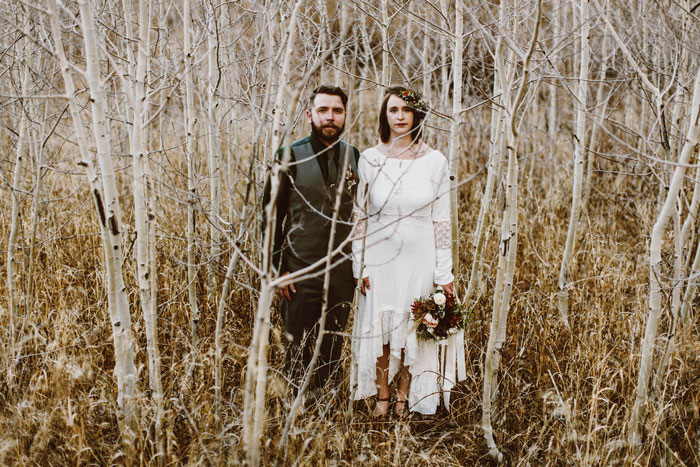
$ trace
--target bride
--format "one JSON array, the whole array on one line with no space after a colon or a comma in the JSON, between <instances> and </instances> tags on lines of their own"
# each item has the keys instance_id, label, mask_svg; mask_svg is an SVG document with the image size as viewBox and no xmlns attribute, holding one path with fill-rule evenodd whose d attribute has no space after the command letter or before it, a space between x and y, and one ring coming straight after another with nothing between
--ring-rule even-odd
<instances>
[{"instance_id":1,"label":"bride","mask_svg":"<svg viewBox=\"0 0 700 467\"><path fill-rule=\"evenodd\" d=\"M377 395L373 418L386 416L390 407L389 383L396 378L395 415L402 416L409 410L434 415L440 400L440 373L438 343L418 339L410 310L414 299L430 294L436 285L441 285L446 293L454 294L451 256L449 182L448 162L444 155L421 141L422 124L428 110L421 95L403 87L388 88L382 103L379 118L380 143L362 153L358 164L359 178L356 239L353 243L353 272L357 283L361 278L359 307L353 323L351 385L355 401Z\"/></svg>"}]
</instances>

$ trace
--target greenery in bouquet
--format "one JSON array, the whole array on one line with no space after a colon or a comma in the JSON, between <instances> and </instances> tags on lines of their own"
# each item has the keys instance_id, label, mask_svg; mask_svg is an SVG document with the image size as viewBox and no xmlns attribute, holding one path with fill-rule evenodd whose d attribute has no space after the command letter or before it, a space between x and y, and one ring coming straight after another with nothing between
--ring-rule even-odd
<instances>
[{"instance_id":1,"label":"greenery in bouquet","mask_svg":"<svg viewBox=\"0 0 700 467\"><path fill-rule=\"evenodd\" d=\"M455 334L461 329L465 329L468 321L468 312L465 306L458 301L454 295L444 293L443 289L439 288L426 297L421 297L415 300L411 307L412 314L416 325L416 330L418 338L424 340L432 340L439 341L447 339L450 335Z\"/></svg>"}]
</instances>

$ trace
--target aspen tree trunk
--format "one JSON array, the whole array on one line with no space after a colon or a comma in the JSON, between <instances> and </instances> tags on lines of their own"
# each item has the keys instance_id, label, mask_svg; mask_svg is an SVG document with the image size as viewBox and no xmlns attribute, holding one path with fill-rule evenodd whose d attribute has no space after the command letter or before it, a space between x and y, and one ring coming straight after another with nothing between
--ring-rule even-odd
<instances>
[{"instance_id":1,"label":"aspen tree trunk","mask_svg":"<svg viewBox=\"0 0 700 467\"><path fill-rule=\"evenodd\" d=\"M293 44L296 38L296 18L301 5L301 0L297 0L297 3L290 18L286 49L281 68L277 93L275 98L274 107L275 110L272 125L270 145L272 149L270 152L273 158L280 146L282 138L280 131L281 123L281 113L285 95L288 86L289 72L289 65L291 56L293 49Z\"/></svg>"},{"instance_id":2,"label":"aspen tree trunk","mask_svg":"<svg viewBox=\"0 0 700 467\"><path fill-rule=\"evenodd\" d=\"M700 159L696 157L696 162L698 166L696 169L693 187L693 196L684 222L683 223L681 235L681 244L687 253L684 268L689 269L692 258L692 247L697 237L697 219L700 203ZM682 47L679 59L679 81L686 82L687 70L690 70L690 55L688 52L688 47ZM683 130L681 123L682 117L687 109L685 102L679 102L674 106L671 126L679 128L679 132ZM686 13L682 14L684 19L683 23L681 39L682 43L686 43L688 36L689 23L691 19L690 15ZM683 140L679 137L670 139L671 152L675 157L679 143ZM686 8L690 6L687 0L683 4Z\"/></svg>"},{"instance_id":3,"label":"aspen tree trunk","mask_svg":"<svg viewBox=\"0 0 700 467\"><path fill-rule=\"evenodd\" d=\"M253 466L260 464L260 443L264 427L264 410L267 376L267 347L269 339L270 309L275 288L270 277L270 258L275 221L274 201L279 190L279 172L285 168L289 158L289 148L287 147L281 164L274 164L271 176L270 203L265 207L267 223L264 232L262 256L262 271L260 295L257 309L252 341L250 346L246 377L243 423L243 442L246 452L247 464ZM297 18L302 2L297 0L288 24L288 36L275 104L275 113L272 127L272 147L276 149L280 144L279 128L280 124L282 99L288 88L289 63L296 39Z\"/></svg>"},{"instance_id":4,"label":"aspen tree trunk","mask_svg":"<svg viewBox=\"0 0 700 467\"><path fill-rule=\"evenodd\" d=\"M687 260L684 265L686 269L689 267L691 259L692 246L695 242L695 238L697 238L697 231L696 227L697 223L697 219L700 203L700 158L696 158L696 164L698 164L696 168L693 185L693 193L690 205L683 224L680 236L681 238L681 243L687 254Z\"/></svg>"},{"instance_id":5,"label":"aspen tree trunk","mask_svg":"<svg viewBox=\"0 0 700 467\"><path fill-rule=\"evenodd\" d=\"M517 253L518 227L518 166L516 118L527 88L530 70L530 61L538 38L542 12L542 0L539 0L535 27L528 51L522 58L522 71L521 81L515 96L511 96L509 83L513 82L512 77L506 78L502 46L496 51L496 65L503 87L503 100L507 114L506 136L507 140L508 164L506 179L506 203L503 213L496 283L494 291L493 311L485 360L482 408L482 426L489 453L499 463L504 459L495 442L493 434L492 418L493 400L497 392L496 376L499 367L506 336L506 327ZM501 3L499 17L503 21L506 9ZM517 28L514 27L514 36L517 40ZM509 71L514 72L515 68L511 67Z\"/></svg>"},{"instance_id":6,"label":"aspen tree trunk","mask_svg":"<svg viewBox=\"0 0 700 467\"><path fill-rule=\"evenodd\" d=\"M222 369L222 361L223 345L222 340L224 319L226 303L228 298L232 279L240 258L240 251L237 247L231 255L224 280L217 310L217 316L215 334L215 399L216 409L215 409L220 431L222 428L222 419L220 406L222 401L221 390L223 384ZM243 212L241 217L240 228L236 241L240 240L243 236L247 218L247 202L243 208Z\"/></svg>"},{"instance_id":7,"label":"aspen tree trunk","mask_svg":"<svg viewBox=\"0 0 700 467\"><path fill-rule=\"evenodd\" d=\"M218 228L219 222L214 220L221 215L220 208L221 178L220 145L219 147L218 89L220 81L218 58L219 41L218 40L217 12L212 2L206 6L208 10L207 27L208 65L207 89L208 105L207 110L208 132L209 167L210 200L210 210L212 219L209 223L210 233L210 259L207 269L207 284L209 297L214 299L216 292L215 288L216 278L215 271L221 252L221 236Z\"/></svg>"},{"instance_id":8,"label":"aspen tree trunk","mask_svg":"<svg viewBox=\"0 0 700 467\"><path fill-rule=\"evenodd\" d=\"M90 97L97 157L101 173L102 192L104 197L103 203L99 199L97 205L103 231L106 233L105 256L108 284L108 302L115 349L116 371L118 387L118 405L122 412L127 426L133 425L135 408L132 399L136 392L137 371L134 362L134 353L128 297L121 269L123 263L121 238L120 233L121 213L111 153L111 144L105 112L106 107L103 83L101 79L99 66L100 60L97 48L98 41L95 22L88 0L80 0L79 5L85 50L86 76ZM64 80L69 72L67 62L64 65ZM66 83L69 96L74 96L74 88L69 90ZM78 125L79 120L74 119L74 125ZM55 40L60 42L60 35Z\"/></svg>"},{"instance_id":9,"label":"aspen tree trunk","mask_svg":"<svg viewBox=\"0 0 700 467\"><path fill-rule=\"evenodd\" d=\"M428 52L430 49L430 37L428 34L428 6L423 6L422 15L423 13L423 48L421 54L421 64L422 68L421 73L423 77L423 85L422 94L428 99L430 99L430 87L432 83L430 68L428 61ZM428 128L423 128L423 135L427 129Z\"/></svg>"},{"instance_id":10,"label":"aspen tree trunk","mask_svg":"<svg viewBox=\"0 0 700 467\"><path fill-rule=\"evenodd\" d=\"M493 311L486 356L482 408L482 426L490 455L499 462L503 462L503 455L498 449L493 436L492 417L492 408L493 398L497 395L496 379L505 340L507 318L517 250L517 208L518 168L517 153L514 148L515 136L509 128L507 133L508 145L508 161L506 195L506 205L503 213L498 265L495 289Z\"/></svg>"},{"instance_id":11,"label":"aspen tree trunk","mask_svg":"<svg viewBox=\"0 0 700 467\"><path fill-rule=\"evenodd\" d=\"M440 107L444 112L449 106L449 67L447 66L448 62L449 44L448 39L445 34L441 34L440 37L441 80L440 99ZM444 23L443 26L446 31L450 31L449 20L448 22L449 12L448 13L449 6L447 0L440 0L440 7Z\"/></svg>"},{"instance_id":12,"label":"aspen tree trunk","mask_svg":"<svg viewBox=\"0 0 700 467\"><path fill-rule=\"evenodd\" d=\"M688 284L685 291L682 302L680 315L681 325L684 329L688 329L688 324L690 319L690 315L689 311L693 309L692 303L695 297L697 291L698 277L700 274L700 243L696 248L695 256L689 272Z\"/></svg>"},{"instance_id":13,"label":"aspen tree trunk","mask_svg":"<svg viewBox=\"0 0 700 467\"><path fill-rule=\"evenodd\" d=\"M482 427L490 455L500 463L503 459L503 455L499 451L493 436L492 417L492 400L496 393L496 384L495 377L500 360L500 351L497 347L498 327L501 321L500 314L501 309L500 302L504 273L503 260L508 251L499 249L499 260L497 272L497 280L494 292L493 312L489 332L489 337L485 359L482 407ZM506 76L505 65L503 57L503 39L501 35L497 43L494 60L496 68L494 76L494 91L501 78ZM506 136L498 127L501 123L500 117L496 122L492 121L492 135L499 139L492 141L492 153L489 168L489 176L495 177L497 170L492 164L493 156L493 147L498 147ZM483 228L483 217L485 205L483 200L476 229ZM505 19L505 4L501 2L499 18L502 23ZM473 290L475 278L475 272L473 268L469 286L469 290ZM504 212L502 223L502 229L508 224ZM475 256L474 265L478 270L479 258ZM504 94L508 94L509 90L505 90ZM506 101L504 95L501 101ZM496 125L497 131L493 130ZM477 249L479 244L477 239Z\"/></svg>"},{"instance_id":14,"label":"aspen tree trunk","mask_svg":"<svg viewBox=\"0 0 700 467\"><path fill-rule=\"evenodd\" d=\"M380 109L384 95L383 88L391 86L391 68L389 48L389 31L388 0L381 0L381 5L382 23L381 27L382 47L382 59L381 78L380 85L378 89L378 103L377 108Z\"/></svg>"},{"instance_id":15,"label":"aspen tree trunk","mask_svg":"<svg viewBox=\"0 0 700 467\"><path fill-rule=\"evenodd\" d=\"M404 28L405 36L403 52L403 64L408 68L407 70L411 75L413 74L409 67L410 67L412 54L412 42L414 34L413 33L413 22L412 18L415 13L415 7L413 2L408 2L408 19L405 24Z\"/></svg>"},{"instance_id":16,"label":"aspen tree trunk","mask_svg":"<svg viewBox=\"0 0 700 467\"><path fill-rule=\"evenodd\" d=\"M375 60L373 51L370 42L366 17L367 16L363 15L360 18L360 33L362 40L362 45L364 49L367 60L372 66L372 70L376 81L382 80L383 70L379 71ZM382 89L377 89L377 109L381 105L382 95ZM362 70L368 73L369 69L366 65ZM363 75L363 79L366 79L366 75Z\"/></svg>"},{"instance_id":17,"label":"aspen tree trunk","mask_svg":"<svg viewBox=\"0 0 700 467\"><path fill-rule=\"evenodd\" d=\"M25 268L27 277L26 282L25 310L22 328L33 311L34 295L34 268L35 264L34 259L36 247L36 237L39 221L41 209L41 190L43 177L45 172L44 161L44 152L46 133L46 125L49 108L49 101L47 100L44 107L44 115L42 119L42 127L40 137L35 138L34 151L34 159L36 167L36 171L34 187L32 196L31 219L31 227L29 251Z\"/></svg>"},{"instance_id":18,"label":"aspen tree trunk","mask_svg":"<svg viewBox=\"0 0 700 467\"><path fill-rule=\"evenodd\" d=\"M590 49L589 38L590 30L588 0L580 0L579 4L580 10L581 50L580 67L576 107L577 111L574 156L574 171L572 193L572 204L565 247L560 268L558 290L558 306L561 318L565 325L569 327L568 316L568 305L569 299L568 290L570 265L575 247L576 235L581 208L581 201L586 145L586 123L588 80L590 56Z\"/></svg>"},{"instance_id":19,"label":"aspen tree trunk","mask_svg":"<svg viewBox=\"0 0 700 467\"><path fill-rule=\"evenodd\" d=\"M184 0L183 17L185 76L185 117L186 139L185 148L187 167L187 187L188 193L187 216L187 267L188 293L191 316L191 342L194 350L198 342L198 326L200 318L197 296L197 274L195 244L195 230L196 214L195 205L197 196L196 191L195 146L195 119L196 111L194 105L194 91L192 73L193 56L191 22L191 0Z\"/></svg>"},{"instance_id":20,"label":"aspen tree trunk","mask_svg":"<svg viewBox=\"0 0 700 467\"><path fill-rule=\"evenodd\" d=\"M491 206L491 202L496 181L498 177L502 156L505 151L505 138L504 134L505 118L501 105L502 99L502 89L500 75L504 70L497 70L494 74L494 80L492 96L494 103L491 110L490 141L491 141L486 184L481 200L480 208L473 236L474 242L474 255L471 272L466 294L467 299L475 301L474 294L480 283L483 266L483 260L485 241L485 227ZM499 37L496 48L496 55L503 54L503 38Z\"/></svg>"},{"instance_id":21,"label":"aspen tree trunk","mask_svg":"<svg viewBox=\"0 0 700 467\"><path fill-rule=\"evenodd\" d=\"M499 450L493 435L493 426L491 422L493 407L493 398L497 395L496 376L500 362L503 342L498 347L499 328L503 320L501 316L501 303L505 273L505 259L508 252L508 242L499 246L498 265L496 272L496 283L493 296L493 311L489 328L489 337L484 364L484 382L481 411L481 425L490 455L499 463L503 461L503 455ZM494 59L495 68L494 72L494 91L496 87L496 82L507 84L501 88L502 96L501 101L505 104L509 103L510 82L506 77L511 75L512 67L506 68L503 49L503 36L499 36ZM501 238L505 234L510 216L505 208L501 224ZM499 22L505 26L506 10L505 2L499 5ZM502 139L507 140L507 134L499 129L494 135L499 139L493 142L494 147L500 145ZM511 175L512 154L511 150L508 161L508 174ZM489 175L494 168L494 178L497 168L489 166ZM494 121L492 119L492 136L494 136L493 132ZM502 108L504 113L509 109ZM511 178L507 186L510 187ZM496 126L500 124L498 119Z\"/></svg>"},{"instance_id":22,"label":"aspen tree trunk","mask_svg":"<svg viewBox=\"0 0 700 467\"><path fill-rule=\"evenodd\" d=\"M342 41L335 56L334 77L333 81L335 85L346 89L346 83L343 82L344 71L346 64L345 57L346 49L345 41ZM346 2L342 2L339 4L341 19L341 30L346 30L348 23L348 10L349 6Z\"/></svg>"},{"instance_id":23,"label":"aspen tree trunk","mask_svg":"<svg viewBox=\"0 0 700 467\"><path fill-rule=\"evenodd\" d=\"M318 48L318 54L320 55L327 49L330 39L328 36L329 32L327 8L328 6L326 1L322 0L316 0L316 10L320 17L317 40ZM324 62L321 66L319 75L322 82L327 82L327 74L326 65Z\"/></svg>"},{"instance_id":24,"label":"aspen tree trunk","mask_svg":"<svg viewBox=\"0 0 700 467\"><path fill-rule=\"evenodd\" d=\"M675 340L681 302L682 280L682 253L683 249L681 239L681 199L677 198L673 216L674 238L673 277L671 309L671 321L667 335L665 337L665 345L655 373L651 387L652 396L657 401L661 395L662 386L667 374L667 371L671 355L675 346Z\"/></svg>"},{"instance_id":25,"label":"aspen tree trunk","mask_svg":"<svg viewBox=\"0 0 700 467\"><path fill-rule=\"evenodd\" d=\"M452 65L453 75L452 117L450 125L450 134L448 154L450 173L451 232L452 244L452 256L453 274L457 281L459 277L459 247L458 202L458 159L461 148L459 131L461 126L462 86L463 12L463 4L462 0L456 0L455 5L455 31L453 61Z\"/></svg>"},{"instance_id":26,"label":"aspen tree trunk","mask_svg":"<svg viewBox=\"0 0 700 467\"><path fill-rule=\"evenodd\" d=\"M675 168L664 204L654 225L651 238L650 255L650 279L649 312L646 323L645 334L642 343L640 362L635 401L630 416L628 442L637 449L641 443L641 426L648 399L648 383L652 366L654 347L657 331L658 323L661 316L661 280L663 276L661 261L661 252L664 231L669 220L673 213L674 205L681 189L687 165L697 145L700 131L700 71L698 71L695 80L687 139L683 146L678 163Z\"/></svg>"},{"instance_id":27,"label":"aspen tree trunk","mask_svg":"<svg viewBox=\"0 0 700 467\"><path fill-rule=\"evenodd\" d=\"M18 316L18 309L16 285L17 275L15 267L18 262L16 258L20 216L20 197L21 177L23 170L27 141L29 121L27 115L28 108L24 98L29 94L30 76L30 40L26 37L23 42L24 48L24 56L22 72L22 81L21 90L23 98L20 106L20 125L15 153L16 157L12 185L10 189L12 204L10 217L11 221L7 250L7 279L9 326L8 330L11 353L15 352L15 320Z\"/></svg>"},{"instance_id":28,"label":"aspen tree trunk","mask_svg":"<svg viewBox=\"0 0 700 467\"><path fill-rule=\"evenodd\" d=\"M235 171L235 157L234 148L238 148L239 136L238 125L233 124L233 118L230 118L228 127L229 143L223 147L219 145L219 152L221 159L225 159L225 170L220 167L221 174L220 178L225 178L227 185L229 200L229 220L233 223L236 218L239 222L239 230L238 235L234 240L229 239L232 244L243 239L246 231L249 196L253 189L254 179L253 167L256 160L251 160L246 196L240 213L238 213L235 196L234 185L237 181ZM215 360L214 364L215 411L218 425L219 435L223 441L223 419L221 410L223 379L222 370L223 348L223 331L226 305L230 297L232 280L240 259L240 252L239 248L235 248L231 254L222 286L218 304L215 331ZM224 32L226 30L225 25L231 25L230 12L228 8L224 8L221 19L222 24L219 42L227 43L230 39ZM221 84L224 88L224 92L234 93L235 81L225 74L221 74ZM231 30L231 34L236 35L237 30ZM230 54L227 59L232 60Z\"/></svg>"},{"instance_id":29,"label":"aspen tree trunk","mask_svg":"<svg viewBox=\"0 0 700 467\"><path fill-rule=\"evenodd\" d=\"M157 336L157 300L156 296L157 284L155 276L157 272L155 249L155 234L153 209L148 180L147 169L149 151L147 137L147 125L150 102L146 87L146 80L150 49L151 2L147 0L139 0L139 30L138 45L132 95L133 123L131 143L133 162L134 210L136 233L136 257L140 302L146 331L149 374L149 382L156 408L155 427L156 443L162 455L164 451L162 436L162 413L163 394L160 369L160 360ZM130 15L124 19L129 24Z\"/></svg>"},{"instance_id":30,"label":"aspen tree trunk","mask_svg":"<svg viewBox=\"0 0 700 467\"><path fill-rule=\"evenodd\" d=\"M422 94L430 103L430 91L432 82L428 56L430 41L428 33L428 6L423 6L423 38L421 58L422 74ZM433 145L431 133L426 125L423 129L424 140L429 141L429 145Z\"/></svg>"},{"instance_id":31,"label":"aspen tree trunk","mask_svg":"<svg viewBox=\"0 0 700 467\"><path fill-rule=\"evenodd\" d=\"M599 80L594 105L598 106L597 110L598 114L595 124L592 125L588 146L586 150L587 155L586 162L586 174L583 191L582 202L583 207L587 207L592 183L593 165L593 160L595 159L599 133L604 121L610 94L603 98L603 94L605 89L608 56L606 55L608 48L609 35L605 34L603 38L601 49L601 54L603 58L600 63L599 70Z\"/></svg>"},{"instance_id":32,"label":"aspen tree trunk","mask_svg":"<svg viewBox=\"0 0 700 467\"><path fill-rule=\"evenodd\" d=\"M550 143L553 143L556 137L558 128L557 115L557 108L558 104L557 97L557 85L553 83L548 84L549 92L548 126L549 138ZM561 28L560 27L560 21L561 9L560 0L552 0L551 6L552 10L552 35L554 39L553 42L556 48L556 40L559 36ZM558 52L555 48L549 59L551 60L552 66L557 67L558 59Z\"/></svg>"}]
</instances>

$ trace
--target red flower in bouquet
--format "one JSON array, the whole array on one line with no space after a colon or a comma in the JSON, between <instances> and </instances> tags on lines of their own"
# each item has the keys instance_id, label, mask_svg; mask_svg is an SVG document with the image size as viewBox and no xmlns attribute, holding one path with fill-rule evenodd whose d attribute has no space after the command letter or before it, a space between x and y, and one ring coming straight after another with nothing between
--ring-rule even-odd
<instances>
[{"instance_id":1,"label":"red flower in bouquet","mask_svg":"<svg viewBox=\"0 0 700 467\"><path fill-rule=\"evenodd\" d=\"M439 288L426 297L421 297L415 300L411 307L412 314L415 322L417 336L423 340L433 340L440 341L446 339L451 335L456 333L461 329L466 328L468 317L468 313L465 307L459 303L454 295L444 293L443 289Z\"/></svg>"}]
</instances>

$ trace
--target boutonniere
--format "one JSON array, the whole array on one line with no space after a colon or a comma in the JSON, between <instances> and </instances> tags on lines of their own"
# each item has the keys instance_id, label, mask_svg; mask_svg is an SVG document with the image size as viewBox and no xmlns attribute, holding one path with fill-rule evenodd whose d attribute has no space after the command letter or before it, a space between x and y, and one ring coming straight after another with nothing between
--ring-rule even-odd
<instances>
[{"instance_id":1,"label":"boutonniere","mask_svg":"<svg viewBox=\"0 0 700 467\"><path fill-rule=\"evenodd\" d=\"M346 186L347 190L351 190L354 185L356 185L357 181L355 173L351 170L349 168L346 172L345 177Z\"/></svg>"}]
</instances>

